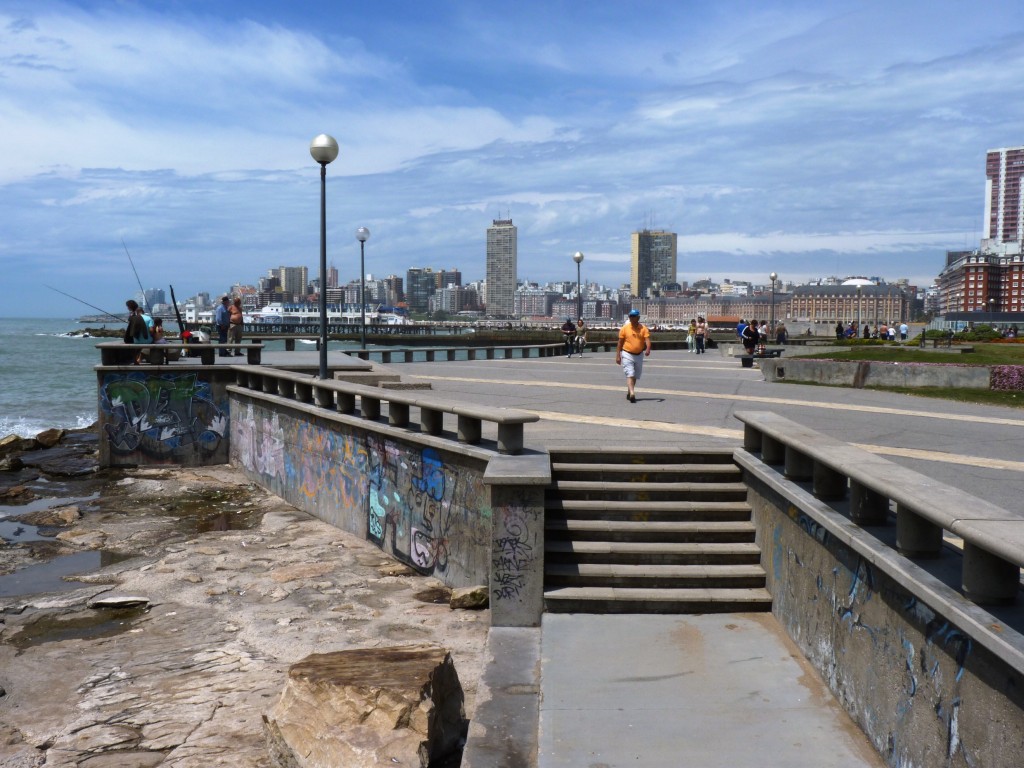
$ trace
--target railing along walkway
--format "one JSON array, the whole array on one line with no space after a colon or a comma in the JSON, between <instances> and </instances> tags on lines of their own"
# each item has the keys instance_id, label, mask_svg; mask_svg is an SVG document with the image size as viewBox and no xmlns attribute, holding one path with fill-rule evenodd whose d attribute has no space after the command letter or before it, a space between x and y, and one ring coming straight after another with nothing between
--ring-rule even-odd
<instances>
[{"instance_id":1,"label":"railing along walkway","mask_svg":"<svg viewBox=\"0 0 1024 768\"><path fill-rule=\"evenodd\" d=\"M783 465L786 478L796 481L811 481L813 495L822 500L844 499L849 492L850 520L859 526L887 525L891 503L896 505L896 549L908 559L938 557L946 530L964 541L960 581L963 594L978 605L1014 603L1019 590L1024 556L1024 517L863 450L810 429L772 412L736 412L735 417L744 423L744 449L759 453L764 464Z\"/></svg>"},{"instance_id":2,"label":"railing along walkway","mask_svg":"<svg viewBox=\"0 0 1024 768\"><path fill-rule=\"evenodd\" d=\"M237 366L235 370L238 387L283 397L350 415L356 414L358 398L358 411L364 419L377 421L381 416L383 402L387 404L389 426L409 428L411 407L419 410L419 432L435 436L443 435L444 429L444 414L457 416L457 437L460 442L475 445L481 442L483 421L497 425L497 448L500 453L517 454L523 449L524 424L539 421L537 414L513 409L463 404L423 394L419 391L387 389L330 379L319 379L305 374L259 366Z\"/></svg>"}]
</instances>

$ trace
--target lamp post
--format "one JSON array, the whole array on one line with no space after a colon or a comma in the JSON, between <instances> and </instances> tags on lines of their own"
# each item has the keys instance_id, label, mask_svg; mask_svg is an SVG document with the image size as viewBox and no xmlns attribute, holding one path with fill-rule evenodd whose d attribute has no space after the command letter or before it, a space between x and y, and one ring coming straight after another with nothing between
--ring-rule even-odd
<instances>
[{"instance_id":1,"label":"lamp post","mask_svg":"<svg viewBox=\"0 0 1024 768\"><path fill-rule=\"evenodd\" d=\"M356 237L360 243L360 294L361 316L361 332L360 336L362 349L366 350L365 323L365 294L364 296L365 282L364 251L365 243L370 235L369 229L365 227L359 227L356 231Z\"/></svg>"},{"instance_id":2,"label":"lamp post","mask_svg":"<svg viewBox=\"0 0 1024 768\"><path fill-rule=\"evenodd\" d=\"M581 251L577 251L572 257L577 266L577 321L582 317L582 304L580 272L581 268L581 264L584 259L584 255Z\"/></svg>"},{"instance_id":3,"label":"lamp post","mask_svg":"<svg viewBox=\"0 0 1024 768\"><path fill-rule=\"evenodd\" d=\"M990 298L988 301L989 307L990 321L989 323L990 327L994 329L994 307L996 302L995 298Z\"/></svg>"},{"instance_id":4,"label":"lamp post","mask_svg":"<svg viewBox=\"0 0 1024 768\"><path fill-rule=\"evenodd\" d=\"M857 336L862 336L861 321L861 306L862 286L858 285L856 290L857 294Z\"/></svg>"},{"instance_id":5,"label":"lamp post","mask_svg":"<svg viewBox=\"0 0 1024 768\"><path fill-rule=\"evenodd\" d=\"M327 134L320 134L313 139L310 145L310 155L321 167L320 243L319 286L320 340L319 349L319 376L321 380L327 379L327 317L326 294L326 166L335 160L339 152L337 141Z\"/></svg>"},{"instance_id":6,"label":"lamp post","mask_svg":"<svg viewBox=\"0 0 1024 768\"><path fill-rule=\"evenodd\" d=\"M775 285L778 278L777 273L773 272L769 275L771 282L771 301L770 310L769 331L769 335L774 334L775 322Z\"/></svg>"}]
</instances>

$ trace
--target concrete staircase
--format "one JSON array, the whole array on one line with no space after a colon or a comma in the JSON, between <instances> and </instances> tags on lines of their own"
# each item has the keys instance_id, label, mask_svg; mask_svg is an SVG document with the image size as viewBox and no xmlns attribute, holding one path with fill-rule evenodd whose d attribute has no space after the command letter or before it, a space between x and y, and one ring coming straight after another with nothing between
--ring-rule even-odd
<instances>
[{"instance_id":1,"label":"concrete staircase","mask_svg":"<svg viewBox=\"0 0 1024 768\"><path fill-rule=\"evenodd\" d=\"M552 454L552 484L545 492L545 610L552 612L603 613L693 613L767 611L772 607L767 588L741 472L732 460L732 451L685 453L676 449L654 448L621 452L587 448Z\"/></svg>"}]
</instances>

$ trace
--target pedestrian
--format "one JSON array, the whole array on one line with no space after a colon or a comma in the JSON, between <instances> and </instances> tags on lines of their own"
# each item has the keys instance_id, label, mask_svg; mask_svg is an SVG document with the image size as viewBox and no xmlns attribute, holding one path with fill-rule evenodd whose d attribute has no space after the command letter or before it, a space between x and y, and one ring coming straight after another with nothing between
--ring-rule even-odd
<instances>
[{"instance_id":1,"label":"pedestrian","mask_svg":"<svg viewBox=\"0 0 1024 768\"><path fill-rule=\"evenodd\" d=\"M742 333L742 342L747 354L752 356L759 341L759 334L756 320L752 320L750 324L745 326Z\"/></svg>"},{"instance_id":2,"label":"pedestrian","mask_svg":"<svg viewBox=\"0 0 1024 768\"><path fill-rule=\"evenodd\" d=\"M909 329L908 325L904 322L901 322L899 329L900 337L901 341L905 341L908 339Z\"/></svg>"},{"instance_id":3,"label":"pedestrian","mask_svg":"<svg viewBox=\"0 0 1024 768\"><path fill-rule=\"evenodd\" d=\"M705 353L705 343L707 331L707 325L704 317L698 316L695 330L696 344L696 354L701 354Z\"/></svg>"},{"instance_id":4,"label":"pedestrian","mask_svg":"<svg viewBox=\"0 0 1024 768\"><path fill-rule=\"evenodd\" d=\"M842 341L845 335L845 330L842 321L838 321L835 328L835 336L838 341Z\"/></svg>"},{"instance_id":5,"label":"pedestrian","mask_svg":"<svg viewBox=\"0 0 1024 768\"><path fill-rule=\"evenodd\" d=\"M230 315L229 311L230 301L228 296L224 295L221 300L221 304L217 307L214 317L214 322L218 335L218 344L227 344L228 333L230 325ZM231 355L228 350L221 348L218 353L220 357L227 357Z\"/></svg>"},{"instance_id":6,"label":"pedestrian","mask_svg":"<svg viewBox=\"0 0 1024 768\"><path fill-rule=\"evenodd\" d=\"M743 331L747 324L745 322L741 317L736 327L736 333L737 337L742 343L743 337Z\"/></svg>"},{"instance_id":7,"label":"pedestrian","mask_svg":"<svg viewBox=\"0 0 1024 768\"><path fill-rule=\"evenodd\" d=\"M788 332L784 323L780 323L776 327L776 343L779 345L786 345L788 338Z\"/></svg>"},{"instance_id":8,"label":"pedestrian","mask_svg":"<svg viewBox=\"0 0 1024 768\"><path fill-rule=\"evenodd\" d=\"M581 359L582 358L582 354L587 342L587 328L585 322L581 317L577 321L575 331L575 348Z\"/></svg>"},{"instance_id":9,"label":"pedestrian","mask_svg":"<svg viewBox=\"0 0 1024 768\"><path fill-rule=\"evenodd\" d=\"M691 319L688 330L687 338L688 348L691 353L696 353L696 343L697 323L696 319Z\"/></svg>"},{"instance_id":10,"label":"pedestrian","mask_svg":"<svg viewBox=\"0 0 1024 768\"><path fill-rule=\"evenodd\" d=\"M636 403L635 390L636 381L640 379L642 371L643 358L651 354L651 342L649 329L639 321L640 312L633 308L628 314L628 322L619 330L615 363L621 365L627 381L627 400L632 403Z\"/></svg>"},{"instance_id":11,"label":"pedestrian","mask_svg":"<svg viewBox=\"0 0 1024 768\"><path fill-rule=\"evenodd\" d=\"M229 308L229 342L235 344L241 344L242 340L242 335L243 315L241 307L241 299L236 297ZM243 352L239 349L235 349L234 356L243 356Z\"/></svg>"},{"instance_id":12,"label":"pedestrian","mask_svg":"<svg viewBox=\"0 0 1024 768\"><path fill-rule=\"evenodd\" d=\"M564 349L567 358L571 359L575 336L575 326L569 317L566 317L561 329L563 335Z\"/></svg>"}]
</instances>

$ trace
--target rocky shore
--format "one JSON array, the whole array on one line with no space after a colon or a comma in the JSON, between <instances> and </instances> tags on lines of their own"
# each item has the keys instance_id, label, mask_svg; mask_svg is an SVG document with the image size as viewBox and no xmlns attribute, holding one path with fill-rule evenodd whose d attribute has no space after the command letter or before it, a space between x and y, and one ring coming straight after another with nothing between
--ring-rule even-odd
<instances>
[{"instance_id":1,"label":"rocky shore","mask_svg":"<svg viewBox=\"0 0 1024 768\"><path fill-rule=\"evenodd\" d=\"M93 430L43 435L37 441L0 440L0 620L0 768L79 766L86 768L271 766L262 719L280 698L290 666L315 653L428 643L449 650L466 698L466 715L471 718L489 621L489 612L451 609L448 590L436 580L419 576L367 543L304 514L256 486L230 467L97 471ZM77 574L73 582L58 577L69 567Z\"/></svg>"}]
</instances>

